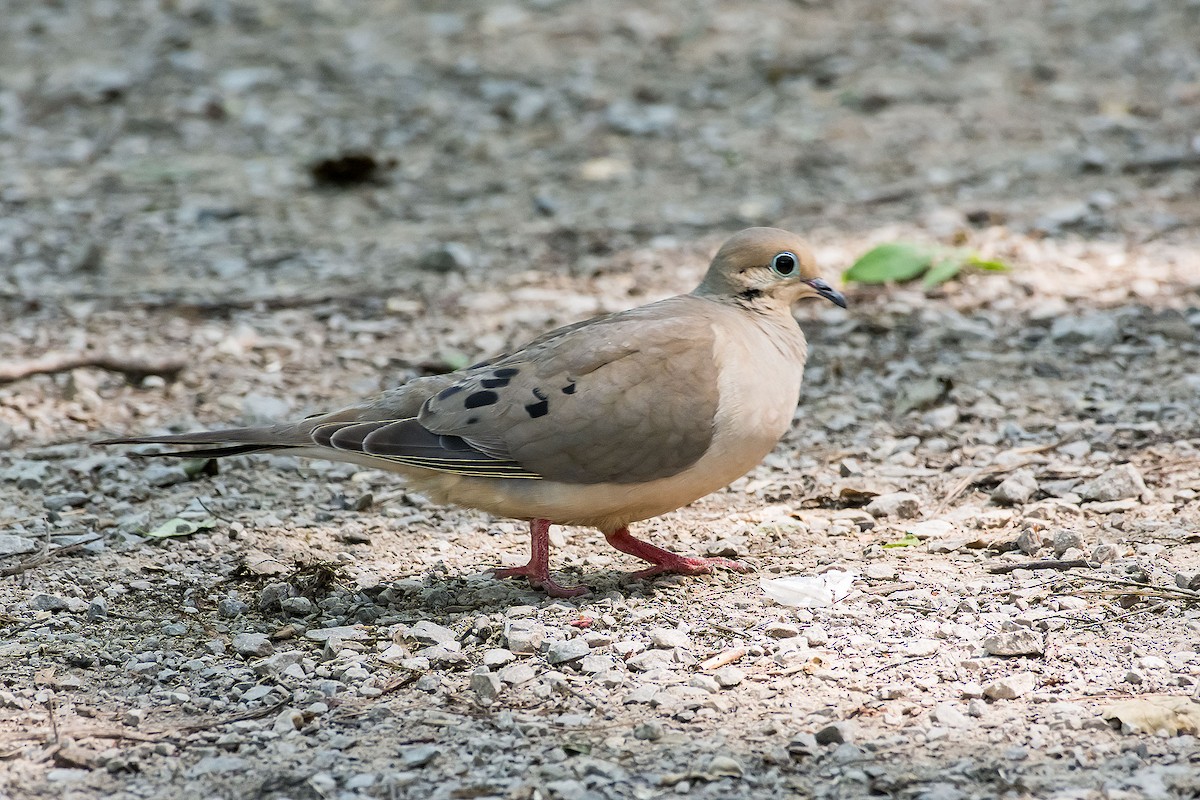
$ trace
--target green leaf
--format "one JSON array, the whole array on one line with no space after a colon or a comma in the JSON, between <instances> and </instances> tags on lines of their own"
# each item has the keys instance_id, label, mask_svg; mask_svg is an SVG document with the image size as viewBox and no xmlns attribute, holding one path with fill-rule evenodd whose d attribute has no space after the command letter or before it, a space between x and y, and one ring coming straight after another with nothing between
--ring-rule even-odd
<instances>
[{"instance_id":1,"label":"green leaf","mask_svg":"<svg viewBox=\"0 0 1200 800\"><path fill-rule=\"evenodd\" d=\"M845 282L882 283L893 281L899 282L913 279L929 268L933 257L928 249L908 244L893 243L877 246L862 256L844 273L843 278Z\"/></svg>"},{"instance_id":2,"label":"green leaf","mask_svg":"<svg viewBox=\"0 0 1200 800\"><path fill-rule=\"evenodd\" d=\"M917 546L921 544L921 540L911 533L907 533L900 540L883 544L882 547L887 549Z\"/></svg>"},{"instance_id":3,"label":"green leaf","mask_svg":"<svg viewBox=\"0 0 1200 800\"><path fill-rule=\"evenodd\" d=\"M977 255L972 254L967 259L967 263L974 267L988 271L1005 272L1010 270L1010 266L1001 261L983 259Z\"/></svg>"},{"instance_id":4,"label":"green leaf","mask_svg":"<svg viewBox=\"0 0 1200 800\"><path fill-rule=\"evenodd\" d=\"M958 255L939 258L923 277L923 282L926 287L934 287L954 278L964 267L966 263Z\"/></svg>"},{"instance_id":5,"label":"green leaf","mask_svg":"<svg viewBox=\"0 0 1200 800\"><path fill-rule=\"evenodd\" d=\"M460 370L468 366L472 363L472 358L465 353L456 349L448 349L441 350L439 354L442 361L453 371Z\"/></svg>"},{"instance_id":6,"label":"green leaf","mask_svg":"<svg viewBox=\"0 0 1200 800\"><path fill-rule=\"evenodd\" d=\"M199 520L187 520L180 517L176 517L145 533L147 537L160 539L176 537L184 537L192 535L201 531L215 528L217 523L215 519L210 517Z\"/></svg>"}]
</instances>

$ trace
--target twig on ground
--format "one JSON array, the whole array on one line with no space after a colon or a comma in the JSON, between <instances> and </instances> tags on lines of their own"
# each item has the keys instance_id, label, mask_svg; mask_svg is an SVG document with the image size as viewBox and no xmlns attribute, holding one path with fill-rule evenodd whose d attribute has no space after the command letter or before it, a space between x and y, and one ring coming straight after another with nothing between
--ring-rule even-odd
<instances>
[{"instance_id":1,"label":"twig on ground","mask_svg":"<svg viewBox=\"0 0 1200 800\"><path fill-rule=\"evenodd\" d=\"M1085 559L1065 560L1050 559L1036 561L1006 564L988 567L988 572L995 574L1004 574L1019 570L1063 570L1094 566Z\"/></svg>"},{"instance_id":2,"label":"twig on ground","mask_svg":"<svg viewBox=\"0 0 1200 800\"><path fill-rule=\"evenodd\" d=\"M219 727L237 722L262 718L278 712L288 705L291 700L283 700L275 704L213 720L184 725L171 729L161 729L148 732L155 735L169 736L184 733L190 733Z\"/></svg>"},{"instance_id":3,"label":"twig on ground","mask_svg":"<svg viewBox=\"0 0 1200 800\"><path fill-rule=\"evenodd\" d=\"M0 568L0 577L6 577L21 574L27 570L39 565L49 559L50 549L50 537L48 531L43 541L41 549L34 555L9 567Z\"/></svg>"},{"instance_id":4,"label":"twig on ground","mask_svg":"<svg viewBox=\"0 0 1200 800\"><path fill-rule=\"evenodd\" d=\"M71 553L80 549L88 544L104 538L105 534L101 533L90 538L50 550L50 535L48 531L42 549L35 555L10 567L0 568L0 577L6 577L20 574L43 563L51 558Z\"/></svg>"},{"instance_id":5,"label":"twig on ground","mask_svg":"<svg viewBox=\"0 0 1200 800\"><path fill-rule=\"evenodd\" d=\"M932 654L908 657L880 667L868 673L869 676L873 676L885 671L919 661L925 660L936 657L937 653Z\"/></svg>"},{"instance_id":6,"label":"twig on ground","mask_svg":"<svg viewBox=\"0 0 1200 800\"><path fill-rule=\"evenodd\" d=\"M740 660L748 654L748 649L744 647L739 647L726 650L704 661L699 665L702 670L709 671L715 670L733 663Z\"/></svg>"},{"instance_id":7,"label":"twig on ground","mask_svg":"<svg viewBox=\"0 0 1200 800\"><path fill-rule=\"evenodd\" d=\"M1176 587L1145 583L1132 580L1089 575L1085 579L1097 582L1118 586L1136 588L1149 595L1170 595L1200 602L1200 592Z\"/></svg>"},{"instance_id":8,"label":"twig on ground","mask_svg":"<svg viewBox=\"0 0 1200 800\"><path fill-rule=\"evenodd\" d=\"M0 363L0 385L15 382L35 375L60 373L84 367L93 367L123 374L130 382L137 382L152 374L173 381L187 365L186 360L175 358L145 359L102 353L86 353L58 353L18 362Z\"/></svg>"}]
</instances>

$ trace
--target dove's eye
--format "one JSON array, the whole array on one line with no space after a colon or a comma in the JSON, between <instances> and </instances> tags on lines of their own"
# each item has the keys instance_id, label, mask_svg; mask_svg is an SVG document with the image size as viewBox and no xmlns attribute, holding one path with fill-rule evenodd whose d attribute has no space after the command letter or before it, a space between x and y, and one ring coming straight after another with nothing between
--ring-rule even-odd
<instances>
[{"instance_id":1,"label":"dove's eye","mask_svg":"<svg viewBox=\"0 0 1200 800\"><path fill-rule=\"evenodd\" d=\"M793 253L784 251L775 255L771 262L770 268L773 272L781 277L790 277L796 274L798 267L798 259Z\"/></svg>"}]
</instances>

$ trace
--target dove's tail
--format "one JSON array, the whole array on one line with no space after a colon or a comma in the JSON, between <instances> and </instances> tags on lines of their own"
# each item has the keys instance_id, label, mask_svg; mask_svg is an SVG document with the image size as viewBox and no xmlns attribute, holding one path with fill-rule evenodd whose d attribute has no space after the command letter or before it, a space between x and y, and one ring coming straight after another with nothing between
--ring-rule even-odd
<instances>
[{"instance_id":1,"label":"dove's tail","mask_svg":"<svg viewBox=\"0 0 1200 800\"><path fill-rule=\"evenodd\" d=\"M243 454L281 450L310 446L313 442L297 426L291 425L236 428L180 434L115 438L96 441L94 445L164 444L174 447L198 445L203 447L137 454L142 456L157 457L214 458Z\"/></svg>"}]
</instances>

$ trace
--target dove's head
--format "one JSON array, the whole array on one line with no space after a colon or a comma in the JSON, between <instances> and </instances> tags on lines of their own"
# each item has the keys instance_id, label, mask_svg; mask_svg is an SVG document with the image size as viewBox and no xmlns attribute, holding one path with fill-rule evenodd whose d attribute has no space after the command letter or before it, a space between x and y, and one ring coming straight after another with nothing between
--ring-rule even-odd
<instances>
[{"instance_id":1,"label":"dove's head","mask_svg":"<svg viewBox=\"0 0 1200 800\"><path fill-rule=\"evenodd\" d=\"M787 307L798 300L808 297L822 297L845 309L846 299L819 276L812 253L803 239L785 230L756 226L740 231L725 242L714 257L704 279L694 294L745 305Z\"/></svg>"}]
</instances>

